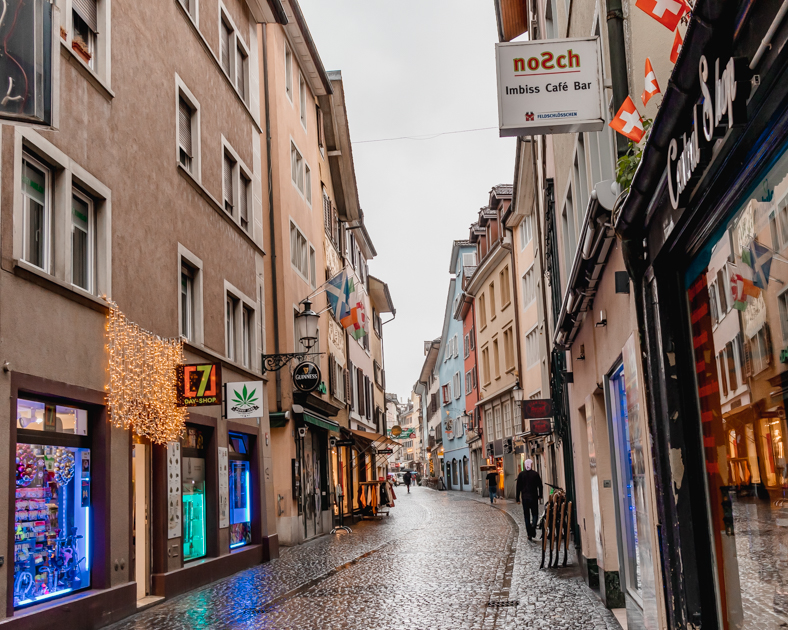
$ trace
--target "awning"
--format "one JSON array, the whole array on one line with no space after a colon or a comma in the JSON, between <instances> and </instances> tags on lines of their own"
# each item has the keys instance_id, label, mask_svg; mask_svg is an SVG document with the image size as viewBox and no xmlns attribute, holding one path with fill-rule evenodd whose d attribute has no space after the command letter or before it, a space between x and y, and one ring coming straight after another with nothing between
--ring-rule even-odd
<instances>
[{"instance_id":1,"label":"awning","mask_svg":"<svg viewBox=\"0 0 788 630\"><path fill-rule=\"evenodd\" d=\"M337 423L329 419L312 412L304 410L302 417L304 421L315 426L325 429L329 431L338 432L340 431L340 425Z\"/></svg>"},{"instance_id":2,"label":"awning","mask_svg":"<svg viewBox=\"0 0 788 630\"><path fill-rule=\"evenodd\" d=\"M286 426L288 421L285 415L285 412L273 412L269 414L270 428L281 428Z\"/></svg>"},{"instance_id":3,"label":"awning","mask_svg":"<svg viewBox=\"0 0 788 630\"><path fill-rule=\"evenodd\" d=\"M384 435L375 433L358 430L351 430L351 433L374 445L377 448L381 448L387 445L400 447L402 445Z\"/></svg>"}]
</instances>

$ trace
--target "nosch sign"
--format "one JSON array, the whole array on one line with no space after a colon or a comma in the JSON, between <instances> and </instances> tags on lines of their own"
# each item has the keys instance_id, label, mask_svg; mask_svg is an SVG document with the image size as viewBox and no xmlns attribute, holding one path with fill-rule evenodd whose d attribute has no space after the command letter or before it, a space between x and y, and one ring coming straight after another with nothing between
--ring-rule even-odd
<instances>
[{"instance_id":1,"label":"nosch sign","mask_svg":"<svg viewBox=\"0 0 788 630\"><path fill-rule=\"evenodd\" d=\"M558 39L496 44L496 52L499 118L499 132L501 137L598 131L606 124L604 117L600 44L598 37L587 38Z\"/></svg>"}]
</instances>

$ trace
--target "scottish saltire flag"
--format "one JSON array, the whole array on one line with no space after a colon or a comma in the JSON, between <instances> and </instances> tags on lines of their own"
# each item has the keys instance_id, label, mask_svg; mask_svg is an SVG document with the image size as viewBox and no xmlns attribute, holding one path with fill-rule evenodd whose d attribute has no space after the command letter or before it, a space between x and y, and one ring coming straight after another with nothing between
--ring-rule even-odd
<instances>
[{"instance_id":1,"label":"scottish saltire flag","mask_svg":"<svg viewBox=\"0 0 788 630\"><path fill-rule=\"evenodd\" d=\"M342 271L328 281L326 285L326 293L329 304L337 320L341 320L350 310L350 303L355 290L353 280L348 274L347 269L343 269Z\"/></svg>"},{"instance_id":2,"label":"scottish saltire flag","mask_svg":"<svg viewBox=\"0 0 788 630\"><path fill-rule=\"evenodd\" d=\"M745 248L742 253L742 261L753 269L753 284L764 291L768 285L773 255L772 251L754 239L751 248Z\"/></svg>"}]
</instances>

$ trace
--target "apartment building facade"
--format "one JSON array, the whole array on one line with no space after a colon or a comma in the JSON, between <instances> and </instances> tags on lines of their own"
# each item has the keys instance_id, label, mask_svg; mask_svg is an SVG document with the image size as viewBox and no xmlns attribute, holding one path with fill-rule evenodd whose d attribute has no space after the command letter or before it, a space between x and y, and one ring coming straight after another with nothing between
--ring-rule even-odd
<instances>
[{"instance_id":1,"label":"apartment building facade","mask_svg":"<svg viewBox=\"0 0 788 630\"><path fill-rule=\"evenodd\" d=\"M216 405L189 412L183 438L166 446L112 424L128 417L109 415L106 399L108 371L118 359L106 350L109 299L149 340L157 336L182 349L183 362L221 365L225 382L260 380L264 311L263 289L262 168L258 154L262 115L258 78L258 22L276 22L278 3L210 2L166 4L59 0L60 124L57 133L4 125L2 133L2 271L0 275L0 349L5 367L0 386L10 403L0 415L9 439L9 462L27 461L32 479L18 477L1 495L6 517L0 540L7 550L0 585L6 604L0 613L8 627L97 627L136 612L138 599L172 596L277 555L276 531L267 518L269 482L263 473L271 459L265 403L254 418L227 422ZM31 508L39 522L69 524L79 561L70 583L51 583L42 575L48 561L19 532L31 518ZM217 452L243 449L233 465L247 481L245 518L224 520L212 506L229 472L218 468ZM167 494L168 454L183 453L171 463L193 491ZM67 472L53 479L40 467L46 459L59 459ZM58 504L44 515L33 505ZM153 369L142 356L136 369ZM144 407L152 401L138 397L133 404ZM46 544L59 542L54 529Z\"/></svg>"}]
</instances>

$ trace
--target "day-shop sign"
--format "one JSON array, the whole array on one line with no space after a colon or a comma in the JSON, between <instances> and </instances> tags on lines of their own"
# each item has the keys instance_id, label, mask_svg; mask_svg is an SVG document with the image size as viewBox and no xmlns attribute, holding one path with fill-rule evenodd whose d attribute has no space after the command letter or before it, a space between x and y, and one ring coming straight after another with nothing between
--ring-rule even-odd
<instances>
[{"instance_id":1,"label":"day-shop sign","mask_svg":"<svg viewBox=\"0 0 788 630\"><path fill-rule=\"evenodd\" d=\"M222 401L221 365L213 363L195 364L180 365L176 367L177 407L191 407L220 405Z\"/></svg>"},{"instance_id":2,"label":"day-shop sign","mask_svg":"<svg viewBox=\"0 0 788 630\"><path fill-rule=\"evenodd\" d=\"M500 137L599 131L604 125L603 89L600 41L598 37L586 38L558 39L496 44L496 51L499 117Z\"/></svg>"},{"instance_id":3,"label":"day-shop sign","mask_svg":"<svg viewBox=\"0 0 788 630\"><path fill-rule=\"evenodd\" d=\"M263 385L263 381L248 381L244 382L229 383L225 384L224 401L225 399L225 419L242 419L262 416L262 405Z\"/></svg>"}]
</instances>

